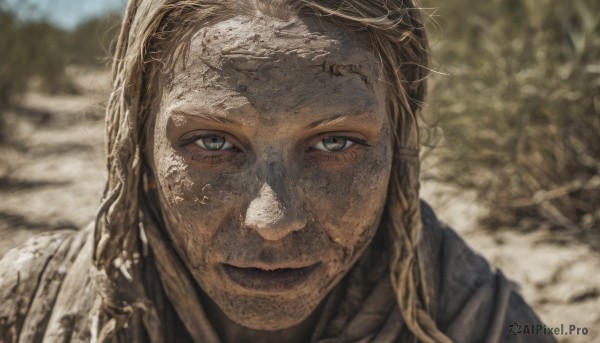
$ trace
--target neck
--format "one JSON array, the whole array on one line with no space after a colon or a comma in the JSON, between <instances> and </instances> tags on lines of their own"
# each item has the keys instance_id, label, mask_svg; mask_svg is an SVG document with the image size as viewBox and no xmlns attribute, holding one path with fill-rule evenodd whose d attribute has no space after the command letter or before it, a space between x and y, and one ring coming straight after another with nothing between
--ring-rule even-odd
<instances>
[{"instance_id":1,"label":"neck","mask_svg":"<svg viewBox=\"0 0 600 343\"><path fill-rule=\"evenodd\" d=\"M223 342L251 342L255 343L272 342L287 342L291 343L302 342L309 342L317 324L323 309L323 305L325 301L323 301L311 315L299 324L288 328L277 330L257 330L242 326L228 318L214 302L210 298L203 294L202 301L205 306L212 324Z\"/></svg>"}]
</instances>

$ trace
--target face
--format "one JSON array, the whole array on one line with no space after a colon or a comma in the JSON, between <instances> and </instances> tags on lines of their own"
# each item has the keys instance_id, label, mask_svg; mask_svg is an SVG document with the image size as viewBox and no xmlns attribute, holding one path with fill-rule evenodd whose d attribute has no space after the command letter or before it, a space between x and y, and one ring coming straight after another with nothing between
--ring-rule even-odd
<instances>
[{"instance_id":1,"label":"face","mask_svg":"<svg viewBox=\"0 0 600 343\"><path fill-rule=\"evenodd\" d=\"M306 319L362 254L377 230L384 205L392 158L392 138L377 61L359 39L332 25L307 18L279 21L274 19L239 16L198 30L193 37L188 54L168 77L163 75L161 99L156 111L150 160L167 229L176 249L200 287L231 320L249 328L268 330L288 328Z\"/></svg>"}]
</instances>

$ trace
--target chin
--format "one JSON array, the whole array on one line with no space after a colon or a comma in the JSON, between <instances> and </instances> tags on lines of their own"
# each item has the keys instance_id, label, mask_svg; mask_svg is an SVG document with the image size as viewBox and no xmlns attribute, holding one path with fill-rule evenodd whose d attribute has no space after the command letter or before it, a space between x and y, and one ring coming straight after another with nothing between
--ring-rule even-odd
<instances>
[{"instance_id":1,"label":"chin","mask_svg":"<svg viewBox=\"0 0 600 343\"><path fill-rule=\"evenodd\" d=\"M320 299L308 299L304 296L299 296L295 299L284 299L277 297L262 296L258 297L240 296L231 297L227 296L224 302L217 301L217 304L228 318L240 325L251 329L258 330L272 331L286 329L299 324L304 320L308 318L313 311L317 308Z\"/></svg>"}]
</instances>

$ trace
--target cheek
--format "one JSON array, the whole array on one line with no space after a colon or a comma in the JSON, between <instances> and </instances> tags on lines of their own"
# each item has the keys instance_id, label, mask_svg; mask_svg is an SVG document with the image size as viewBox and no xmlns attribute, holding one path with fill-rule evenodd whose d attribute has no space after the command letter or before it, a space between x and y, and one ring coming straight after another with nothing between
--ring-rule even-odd
<instances>
[{"instance_id":1,"label":"cheek","mask_svg":"<svg viewBox=\"0 0 600 343\"><path fill-rule=\"evenodd\" d=\"M370 239L374 234L379 222L384 205L390 173L390 162L385 148L380 151L365 154L357 159L354 167L334 172L319 170L312 173L303 180L302 184L307 186L304 194L308 200L307 204L317 223L319 223L334 242L344 247L353 249Z\"/></svg>"},{"instance_id":2,"label":"cheek","mask_svg":"<svg viewBox=\"0 0 600 343\"><path fill-rule=\"evenodd\" d=\"M235 211L235 204L239 203L238 199L243 193L248 191L242 175L232 175L207 171L191 166L186 159L170 146L157 145L155 149L154 168L157 177L160 203L169 234L177 247L187 258L190 263L201 264L205 260L204 255L219 229L228 216Z\"/></svg>"}]
</instances>

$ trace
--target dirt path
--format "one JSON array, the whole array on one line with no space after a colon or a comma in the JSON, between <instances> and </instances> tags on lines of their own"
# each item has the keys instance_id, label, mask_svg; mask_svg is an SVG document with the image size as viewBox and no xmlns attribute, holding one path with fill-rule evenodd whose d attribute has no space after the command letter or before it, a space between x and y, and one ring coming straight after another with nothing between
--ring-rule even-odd
<instances>
[{"instance_id":1,"label":"dirt path","mask_svg":"<svg viewBox=\"0 0 600 343\"><path fill-rule=\"evenodd\" d=\"M9 170L8 178L0 179L0 256L36 233L65 225L84 226L92 220L100 198L105 178L103 134L103 108L108 92L108 74L100 72L71 70L83 92L80 96L53 96L31 93L24 99L23 110L14 115L13 133L18 139L16 147L0 147L0 171ZM426 181L423 186L423 197L430 202L440 217L454 227L474 249L478 251L519 285L525 298L536 310L548 326L573 325L588 328L588 335L558 337L561 342L600 342L600 256L588 247L577 242L560 245L548 241L546 236L535 232L526 234L504 231L491 234L478 228L476 218L483 211L466 195L450 196L447 188Z\"/></svg>"}]
</instances>

